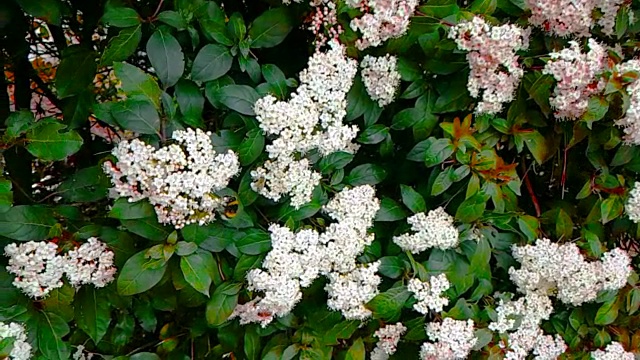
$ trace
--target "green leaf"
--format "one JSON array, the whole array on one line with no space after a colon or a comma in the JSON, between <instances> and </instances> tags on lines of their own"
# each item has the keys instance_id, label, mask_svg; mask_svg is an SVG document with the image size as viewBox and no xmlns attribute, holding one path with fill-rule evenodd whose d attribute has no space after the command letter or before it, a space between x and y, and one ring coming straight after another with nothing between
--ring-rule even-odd
<instances>
[{"instance_id":1,"label":"green leaf","mask_svg":"<svg viewBox=\"0 0 640 360\"><path fill-rule=\"evenodd\" d=\"M204 97L198 86L192 81L185 79L180 79L175 88L175 95L181 112L184 117L183 121L187 124L195 127L199 127L203 124L202 117L204 106Z\"/></svg>"},{"instance_id":2,"label":"green leaf","mask_svg":"<svg viewBox=\"0 0 640 360\"><path fill-rule=\"evenodd\" d=\"M334 152L322 158L318 164L318 168L319 168L322 174L327 174L332 172L336 170L343 169L347 165L354 159L354 155L350 153L344 152Z\"/></svg>"},{"instance_id":3,"label":"green leaf","mask_svg":"<svg viewBox=\"0 0 640 360\"><path fill-rule=\"evenodd\" d=\"M28 142L26 149L33 155L41 160L50 161L62 160L78 151L83 144L83 140L78 133L72 130L65 132L59 132L67 127L59 122L45 122L38 125L33 129L28 132L26 138Z\"/></svg>"},{"instance_id":4,"label":"green leaf","mask_svg":"<svg viewBox=\"0 0 640 360\"><path fill-rule=\"evenodd\" d=\"M362 339L363 338L358 338L349 349L345 357L345 360L365 360L365 357L366 353L364 343Z\"/></svg>"},{"instance_id":5,"label":"green leaf","mask_svg":"<svg viewBox=\"0 0 640 360\"><path fill-rule=\"evenodd\" d=\"M254 104L260 97L256 90L249 86L245 85L228 85L221 88L217 91L215 96L217 101L229 108L238 112L244 115L254 116L255 114L253 108Z\"/></svg>"},{"instance_id":6,"label":"green leaf","mask_svg":"<svg viewBox=\"0 0 640 360\"><path fill-rule=\"evenodd\" d=\"M184 54L181 47L176 38L166 31L156 30L148 40L146 48L149 59L158 77L163 84L165 88L172 86L180 79L184 71L185 65Z\"/></svg>"},{"instance_id":7,"label":"green leaf","mask_svg":"<svg viewBox=\"0 0 640 360\"><path fill-rule=\"evenodd\" d=\"M538 164L542 164L547 160L553 155L553 150L550 145L549 141L536 130L531 131L520 135L523 139L525 144L531 153Z\"/></svg>"},{"instance_id":8,"label":"green leaf","mask_svg":"<svg viewBox=\"0 0 640 360\"><path fill-rule=\"evenodd\" d=\"M95 344L98 344L107 332L111 321L110 310L110 305L108 297L100 295L98 290L91 286L84 286L79 289L74 301L75 317L78 327L86 333L92 339Z\"/></svg>"},{"instance_id":9,"label":"green leaf","mask_svg":"<svg viewBox=\"0 0 640 360\"><path fill-rule=\"evenodd\" d=\"M187 28L187 24L185 20L179 12L170 10L166 10L168 11L163 11L158 14L157 19L162 22L175 28L178 30L184 30Z\"/></svg>"},{"instance_id":10,"label":"green leaf","mask_svg":"<svg viewBox=\"0 0 640 360\"><path fill-rule=\"evenodd\" d=\"M538 219L532 216L528 215L522 215L518 217L518 222L519 228L528 240L532 242L538 238L538 234L540 226Z\"/></svg>"},{"instance_id":11,"label":"green leaf","mask_svg":"<svg viewBox=\"0 0 640 360\"><path fill-rule=\"evenodd\" d=\"M261 129L255 128L247 132L246 137L242 142L238 148L237 151L240 162L242 166L247 166L254 162L263 152L265 144L265 138L263 134Z\"/></svg>"},{"instance_id":12,"label":"green leaf","mask_svg":"<svg viewBox=\"0 0 640 360\"><path fill-rule=\"evenodd\" d=\"M170 233L167 227L162 225L158 223L155 213L153 216L130 220L121 220L122 225L130 232L151 240L156 241L161 241L167 238Z\"/></svg>"},{"instance_id":13,"label":"green leaf","mask_svg":"<svg viewBox=\"0 0 640 360\"><path fill-rule=\"evenodd\" d=\"M154 216L155 212L153 207L148 201L144 200L136 202L129 202L127 198L118 198L115 202L108 215L110 217L123 220L138 219Z\"/></svg>"},{"instance_id":14,"label":"green leaf","mask_svg":"<svg viewBox=\"0 0 640 360\"><path fill-rule=\"evenodd\" d=\"M255 327L249 327L246 331L244 335L244 352L248 360L255 360L259 358L261 347L260 341L260 337L256 331L255 332Z\"/></svg>"},{"instance_id":15,"label":"green leaf","mask_svg":"<svg viewBox=\"0 0 640 360\"><path fill-rule=\"evenodd\" d=\"M426 203L422 195L416 191L412 187L405 185L400 185L402 200L403 204L408 208L414 213L426 212Z\"/></svg>"},{"instance_id":16,"label":"green leaf","mask_svg":"<svg viewBox=\"0 0 640 360\"><path fill-rule=\"evenodd\" d=\"M610 196L610 197L602 201L601 206L602 223L605 224L614 219L618 217L622 214L624 210L624 206L623 202L619 197L615 196Z\"/></svg>"},{"instance_id":17,"label":"green leaf","mask_svg":"<svg viewBox=\"0 0 640 360\"><path fill-rule=\"evenodd\" d=\"M395 201L385 196L380 203L380 208L376 214L374 221L384 222L388 222L400 220L406 218L407 215L405 210Z\"/></svg>"},{"instance_id":18,"label":"green leaf","mask_svg":"<svg viewBox=\"0 0 640 360\"><path fill-rule=\"evenodd\" d=\"M241 253L251 255L256 255L268 252L271 248L271 239L270 234L262 230L256 229L249 229L246 235L237 241L235 244L237 248Z\"/></svg>"},{"instance_id":19,"label":"green leaf","mask_svg":"<svg viewBox=\"0 0 640 360\"><path fill-rule=\"evenodd\" d=\"M635 288L635 287L631 289L627 295L627 311L629 315L633 315L636 311L637 312L640 307L640 288Z\"/></svg>"},{"instance_id":20,"label":"green leaf","mask_svg":"<svg viewBox=\"0 0 640 360\"><path fill-rule=\"evenodd\" d=\"M394 115L392 122L391 128L395 130L403 130L407 128L411 127L417 123L422 118L423 112L416 108L407 108L400 111Z\"/></svg>"},{"instance_id":21,"label":"green leaf","mask_svg":"<svg viewBox=\"0 0 640 360\"><path fill-rule=\"evenodd\" d=\"M134 54L142 38L142 34L141 25L139 25L134 27L122 29L118 35L110 40L101 57L101 61L100 62L102 66L108 66L117 61L124 61Z\"/></svg>"},{"instance_id":22,"label":"green leaf","mask_svg":"<svg viewBox=\"0 0 640 360\"><path fill-rule=\"evenodd\" d=\"M255 19L252 23L248 33L251 40L251 48L266 48L273 47L281 43L291 30L293 27L292 19L288 10L284 7L280 7L274 9L268 10Z\"/></svg>"},{"instance_id":23,"label":"green leaf","mask_svg":"<svg viewBox=\"0 0 640 360\"><path fill-rule=\"evenodd\" d=\"M57 223L50 209L38 206L32 206L20 205L13 207L7 211L0 214L0 235L14 240L25 241L32 241L42 240L47 239L50 229Z\"/></svg>"},{"instance_id":24,"label":"green leaf","mask_svg":"<svg viewBox=\"0 0 640 360\"><path fill-rule=\"evenodd\" d=\"M191 78L195 81L206 82L220 78L228 72L232 66L233 58L228 49L220 45L208 44L203 47L198 53L194 61L191 72Z\"/></svg>"},{"instance_id":25,"label":"green leaf","mask_svg":"<svg viewBox=\"0 0 640 360\"><path fill-rule=\"evenodd\" d=\"M35 123L35 119L33 113L30 111L24 110L12 112L9 116L5 121L6 128L5 132L5 136L12 138L16 138L23 134L33 127Z\"/></svg>"},{"instance_id":26,"label":"green leaf","mask_svg":"<svg viewBox=\"0 0 640 360\"><path fill-rule=\"evenodd\" d=\"M243 19L241 14L235 11L229 18L227 25L227 30L228 32L236 42L243 40L246 34L246 26Z\"/></svg>"},{"instance_id":27,"label":"green leaf","mask_svg":"<svg viewBox=\"0 0 640 360\"><path fill-rule=\"evenodd\" d=\"M181 229L181 234L185 240L194 242L204 249L214 252L222 252L229 244L233 242L235 236L241 237L245 234L236 230L227 228L219 224L213 223L205 226L200 226L197 224L188 225Z\"/></svg>"},{"instance_id":28,"label":"green leaf","mask_svg":"<svg viewBox=\"0 0 640 360\"><path fill-rule=\"evenodd\" d=\"M115 62L113 66L116 76L121 82L122 89L128 97L128 100L146 100L154 104L156 108L159 108L161 94L162 92L154 78L137 67L123 62Z\"/></svg>"},{"instance_id":29,"label":"green leaf","mask_svg":"<svg viewBox=\"0 0 640 360\"><path fill-rule=\"evenodd\" d=\"M157 354L148 352L142 352L130 356L128 360L159 360L161 359Z\"/></svg>"},{"instance_id":30,"label":"green leaf","mask_svg":"<svg viewBox=\"0 0 640 360\"><path fill-rule=\"evenodd\" d=\"M48 23L58 26L61 26L61 21L63 9L63 4L58 0L15 0L26 13L37 18L42 19Z\"/></svg>"},{"instance_id":31,"label":"green leaf","mask_svg":"<svg viewBox=\"0 0 640 360\"><path fill-rule=\"evenodd\" d=\"M403 261L399 257L395 256L386 256L379 259L381 263L380 264L378 272L383 275L390 278L395 279L399 278L403 274L405 269Z\"/></svg>"},{"instance_id":32,"label":"green leaf","mask_svg":"<svg viewBox=\"0 0 640 360\"><path fill-rule=\"evenodd\" d=\"M66 322L59 316L53 313L45 312L41 312L38 317L37 342L41 353L48 359L53 359L67 360L71 356L69 348L62 338L68 334L70 330Z\"/></svg>"},{"instance_id":33,"label":"green leaf","mask_svg":"<svg viewBox=\"0 0 640 360\"><path fill-rule=\"evenodd\" d=\"M12 181L0 178L0 213L8 211L11 207L13 203Z\"/></svg>"},{"instance_id":34,"label":"green leaf","mask_svg":"<svg viewBox=\"0 0 640 360\"><path fill-rule=\"evenodd\" d=\"M167 264L165 263L158 267L154 266L154 260L146 257L147 249L137 253L127 260L124 266L121 270L117 280L117 289L119 294L125 296L133 295L147 291L157 284L162 278L167 268Z\"/></svg>"},{"instance_id":35,"label":"green leaf","mask_svg":"<svg viewBox=\"0 0 640 360\"><path fill-rule=\"evenodd\" d=\"M497 6L497 0L474 0L469 8L473 13L480 14L490 15L496 10Z\"/></svg>"},{"instance_id":36,"label":"green leaf","mask_svg":"<svg viewBox=\"0 0 640 360\"><path fill-rule=\"evenodd\" d=\"M598 310L595 317L595 324L600 325L608 325L614 322L618 316L619 307L619 303L616 298L611 300L604 303Z\"/></svg>"},{"instance_id":37,"label":"green leaf","mask_svg":"<svg viewBox=\"0 0 640 360\"><path fill-rule=\"evenodd\" d=\"M206 319L209 326L214 326L214 327L222 325L232 313L238 302L238 293L241 287L241 284L231 283L225 283L216 288L211 298L207 303L206 310Z\"/></svg>"},{"instance_id":38,"label":"green leaf","mask_svg":"<svg viewBox=\"0 0 640 360\"><path fill-rule=\"evenodd\" d=\"M448 167L447 169L439 173L435 179L432 188L431 195L436 196L441 194L447 190L453 183L453 174L454 172L453 167Z\"/></svg>"},{"instance_id":39,"label":"green leaf","mask_svg":"<svg viewBox=\"0 0 640 360\"><path fill-rule=\"evenodd\" d=\"M369 184L373 185L377 184L381 182L386 178L387 174L385 169L379 165L375 164L363 164L358 166L357 166L351 170L345 179L348 184L355 186Z\"/></svg>"},{"instance_id":40,"label":"green leaf","mask_svg":"<svg viewBox=\"0 0 640 360\"><path fill-rule=\"evenodd\" d=\"M78 171L66 180L62 182L56 191L62 198L69 202L92 202L100 200L106 197L111 184L108 178L100 166L95 166L83 169Z\"/></svg>"},{"instance_id":41,"label":"green leaf","mask_svg":"<svg viewBox=\"0 0 640 360\"><path fill-rule=\"evenodd\" d=\"M62 59L57 69L55 79L55 85L58 97L62 99L70 96L75 95L87 90L88 86L93 82L97 68L97 64L95 60L97 56L95 52L86 50L78 45L74 45L64 50Z\"/></svg>"},{"instance_id":42,"label":"green leaf","mask_svg":"<svg viewBox=\"0 0 640 360\"><path fill-rule=\"evenodd\" d=\"M379 143L385 139L389 133L389 128L381 124L376 124L369 127L362 132L360 134L357 139L358 142L365 144L375 144Z\"/></svg>"},{"instance_id":43,"label":"green leaf","mask_svg":"<svg viewBox=\"0 0 640 360\"><path fill-rule=\"evenodd\" d=\"M132 99L128 99L124 101L116 103L112 111L113 117L122 128L142 134L160 134L160 117L154 105L147 101L143 101Z\"/></svg>"},{"instance_id":44,"label":"green leaf","mask_svg":"<svg viewBox=\"0 0 640 360\"><path fill-rule=\"evenodd\" d=\"M486 202L488 198L483 192L479 192L465 200L460 204L456 212L455 218L461 222L470 223L480 218L483 214L486 207Z\"/></svg>"},{"instance_id":45,"label":"green leaf","mask_svg":"<svg viewBox=\"0 0 640 360\"><path fill-rule=\"evenodd\" d=\"M407 301L411 294L404 286L400 287L392 288L383 293L377 295L366 305L373 313L374 318L389 322L396 321L399 317L406 301Z\"/></svg>"},{"instance_id":46,"label":"green leaf","mask_svg":"<svg viewBox=\"0 0 640 360\"><path fill-rule=\"evenodd\" d=\"M184 256L180 258L180 266L185 279L193 288L204 295L209 296L209 290L211 286L212 276L215 270L215 262L212 254L206 251L200 250L188 256Z\"/></svg>"},{"instance_id":47,"label":"green leaf","mask_svg":"<svg viewBox=\"0 0 640 360\"><path fill-rule=\"evenodd\" d=\"M117 27L128 27L135 26L141 23L141 20L138 14L134 9L126 7L117 6L113 6L107 5L102 20L106 25Z\"/></svg>"}]
</instances>

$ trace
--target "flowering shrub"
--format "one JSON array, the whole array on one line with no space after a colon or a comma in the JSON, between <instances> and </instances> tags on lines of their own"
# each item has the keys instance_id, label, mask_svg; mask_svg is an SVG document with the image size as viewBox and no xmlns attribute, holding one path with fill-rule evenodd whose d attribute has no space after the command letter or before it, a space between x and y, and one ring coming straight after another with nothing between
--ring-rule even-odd
<instances>
[{"instance_id":1,"label":"flowering shrub","mask_svg":"<svg viewBox=\"0 0 640 360\"><path fill-rule=\"evenodd\" d=\"M640 147L640 2L615 0L174 0L0 0L0 57L4 65L0 98L0 169L0 359L468 359L634 359L640 356Z\"/></svg>"}]
</instances>

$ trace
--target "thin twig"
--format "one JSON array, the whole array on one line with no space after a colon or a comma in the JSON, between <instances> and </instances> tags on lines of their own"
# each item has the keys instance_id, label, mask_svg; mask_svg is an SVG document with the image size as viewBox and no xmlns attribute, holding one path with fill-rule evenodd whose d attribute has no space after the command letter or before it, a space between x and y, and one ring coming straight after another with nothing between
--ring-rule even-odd
<instances>
[{"instance_id":1,"label":"thin twig","mask_svg":"<svg viewBox=\"0 0 640 360\"><path fill-rule=\"evenodd\" d=\"M529 177L528 175L528 171L526 166L524 156L522 159L521 166L524 173L523 178L525 185L530 196L532 200L536 213L536 217L540 217L541 215L541 211L540 206Z\"/></svg>"}]
</instances>

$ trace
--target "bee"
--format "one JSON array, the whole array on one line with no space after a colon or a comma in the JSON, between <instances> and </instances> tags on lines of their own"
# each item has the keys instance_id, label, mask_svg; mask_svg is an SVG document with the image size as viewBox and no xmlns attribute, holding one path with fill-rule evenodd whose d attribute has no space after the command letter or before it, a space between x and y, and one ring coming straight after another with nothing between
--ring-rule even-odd
<instances>
[{"instance_id":1,"label":"bee","mask_svg":"<svg viewBox=\"0 0 640 360\"><path fill-rule=\"evenodd\" d=\"M225 197L225 202L223 212L224 216L230 219L236 216L239 208L239 201L234 197Z\"/></svg>"}]
</instances>

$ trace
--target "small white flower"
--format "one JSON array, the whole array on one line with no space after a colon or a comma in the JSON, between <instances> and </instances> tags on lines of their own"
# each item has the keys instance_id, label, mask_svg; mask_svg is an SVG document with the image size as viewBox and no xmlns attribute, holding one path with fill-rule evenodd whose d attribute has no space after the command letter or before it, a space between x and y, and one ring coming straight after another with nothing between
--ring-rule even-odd
<instances>
[{"instance_id":1,"label":"small white flower","mask_svg":"<svg viewBox=\"0 0 640 360\"><path fill-rule=\"evenodd\" d=\"M426 330L429 337L433 342L427 342L423 343L420 353L420 359L425 360L447 360L466 359L477 340L474 334L474 324L473 320L455 320L451 318L444 318L440 323L434 322L427 324Z\"/></svg>"},{"instance_id":2,"label":"small white flower","mask_svg":"<svg viewBox=\"0 0 640 360\"><path fill-rule=\"evenodd\" d=\"M387 359L396 352L396 348L401 336L404 334L407 329L402 323L398 322L399 323L387 325L377 330L373 335L379 339L374 349L370 355L371 360L385 360Z\"/></svg>"},{"instance_id":3,"label":"small white flower","mask_svg":"<svg viewBox=\"0 0 640 360\"><path fill-rule=\"evenodd\" d=\"M97 287L103 287L114 280L114 276L117 270L113 264L114 254L106 245L93 236L82 245L68 252L66 256L65 272L71 284L76 287L85 284L92 284Z\"/></svg>"},{"instance_id":4,"label":"small white flower","mask_svg":"<svg viewBox=\"0 0 640 360\"><path fill-rule=\"evenodd\" d=\"M379 106L383 107L393 102L396 91L400 84L401 77L397 69L397 57L387 54L382 57L373 57L369 55L365 55L360 65L362 69L361 73L363 82L368 93L372 100L378 102Z\"/></svg>"},{"instance_id":5,"label":"small white flower","mask_svg":"<svg viewBox=\"0 0 640 360\"><path fill-rule=\"evenodd\" d=\"M459 242L459 233L457 229L453 224L453 219L441 206L433 211L432 209L428 214L422 213L416 214L408 218L408 222L411 226L412 231L416 234L404 234L394 237L393 241L404 250L409 251L414 254L416 254L431 248L447 249L456 247Z\"/></svg>"},{"instance_id":6,"label":"small white flower","mask_svg":"<svg viewBox=\"0 0 640 360\"><path fill-rule=\"evenodd\" d=\"M27 336L26 331L23 325L14 322L7 324L0 322L0 340L11 338L13 339L13 347L9 355L9 359L14 360L27 360L31 358L32 347L27 341Z\"/></svg>"},{"instance_id":7,"label":"small white flower","mask_svg":"<svg viewBox=\"0 0 640 360\"><path fill-rule=\"evenodd\" d=\"M65 270L65 260L63 256L57 255L58 245L52 242L37 242L31 241L17 245L14 243L10 244L5 247L5 255L10 258L8 263L7 270L16 276L13 282L14 285L27 295L36 298L44 297L52 290L63 286L62 277Z\"/></svg>"},{"instance_id":8,"label":"small white flower","mask_svg":"<svg viewBox=\"0 0 640 360\"><path fill-rule=\"evenodd\" d=\"M631 352L626 352L621 344L617 342L613 342L607 346L604 351L602 350L596 350L591 353L591 359L596 360L635 360L635 355Z\"/></svg>"},{"instance_id":9,"label":"small white flower","mask_svg":"<svg viewBox=\"0 0 640 360\"><path fill-rule=\"evenodd\" d=\"M444 306L449 305L449 299L442 296L442 293L449 289L450 285L445 274L439 274L441 275L431 277L428 282L423 282L416 278L409 280L408 287L408 291L412 292L418 301L412 307L417 311L423 314L427 314L431 310L435 312L441 312Z\"/></svg>"}]
</instances>

